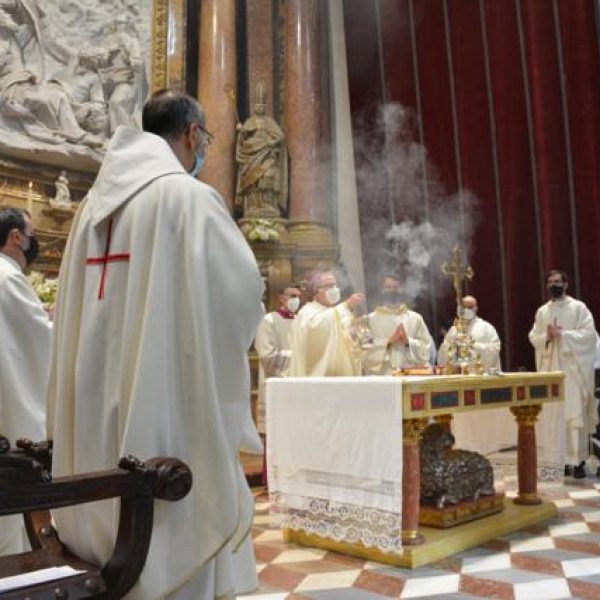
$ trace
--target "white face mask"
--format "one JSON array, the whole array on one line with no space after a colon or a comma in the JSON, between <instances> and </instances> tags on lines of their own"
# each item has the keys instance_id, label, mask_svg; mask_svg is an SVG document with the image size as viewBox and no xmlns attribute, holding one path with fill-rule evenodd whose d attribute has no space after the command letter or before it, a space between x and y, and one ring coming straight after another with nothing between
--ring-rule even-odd
<instances>
[{"instance_id":1,"label":"white face mask","mask_svg":"<svg viewBox=\"0 0 600 600\"><path fill-rule=\"evenodd\" d=\"M471 308L463 308L462 315L463 318L467 320L471 320L475 318L476 314L475 310Z\"/></svg>"},{"instance_id":2,"label":"white face mask","mask_svg":"<svg viewBox=\"0 0 600 600\"><path fill-rule=\"evenodd\" d=\"M300 304L300 298L296 297L292 297L287 300L286 305L287 310L291 313L295 313L298 311Z\"/></svg>"},{"instance_id":3,"label":"white face mask","mask_svg":"<svg viewBox=\"0 0 600 600\"><path fill-rule=\"evenodd\" d=\"M336 305L340 301L341 295L339 288L335 285L334 287L328 288L325 293L325 297L327 301L330 305Z\"/></svg>"}]
</instances>

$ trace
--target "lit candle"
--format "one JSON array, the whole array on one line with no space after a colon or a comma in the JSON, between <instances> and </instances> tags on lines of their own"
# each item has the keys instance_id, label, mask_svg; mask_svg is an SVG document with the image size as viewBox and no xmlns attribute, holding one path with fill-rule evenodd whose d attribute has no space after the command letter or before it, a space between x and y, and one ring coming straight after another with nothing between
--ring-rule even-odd
<instances>
[{"instance_id":1,"label":"lit candle","mask_svg":"<svg viewBox=\"0 0 600 600\"><path fill-rule=\"evenodd\" d=\"M28 187L27 208L28 211L31 216L33 216L32 205L33 207L33 182L29 181Z\"/></svg>"}]
</instances>

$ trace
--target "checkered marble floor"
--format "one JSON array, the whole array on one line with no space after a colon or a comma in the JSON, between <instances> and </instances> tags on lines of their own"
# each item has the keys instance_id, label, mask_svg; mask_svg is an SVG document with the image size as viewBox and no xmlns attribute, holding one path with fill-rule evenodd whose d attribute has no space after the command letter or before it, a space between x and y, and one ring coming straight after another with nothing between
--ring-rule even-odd
<instances>
[{"instance_id":1,"label":"checkered marble floor","mask_svg":"<svg viewBox=\"0 0 600 600\"><path fill-rule=\"evenodd\" d=\"M243 597L252 600L382 600L388 598L419 598L452 599L548 600L565 598L600 599L600 481L592 475L585 480L569 479L549 490L545 498L555 502L559 510L558 517L420 568L411 570L383 565L318 549L307 548L284 542L280 532L270 525L268 496L264 488L255 488L255 513L253 534L260 588L252 595Z\"/></svg>"}]
</instances>

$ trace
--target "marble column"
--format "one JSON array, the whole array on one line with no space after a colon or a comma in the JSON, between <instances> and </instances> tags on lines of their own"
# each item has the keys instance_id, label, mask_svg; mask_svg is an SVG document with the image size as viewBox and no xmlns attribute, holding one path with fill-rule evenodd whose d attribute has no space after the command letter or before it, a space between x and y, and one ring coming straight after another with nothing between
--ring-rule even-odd
<instances>
[{"instance_id":1,"label":"marble column","mask_svg":"<svg viewBox=\"0 0 600 600\"><path fill-rule=\"evenodd\" d=\"M257 84L262 82L265 87L268 115L274 118L274 97L273 60L273 25L272 0L246 0L246 19L248 75L248 88L247 92L249 111L252 112Z\"/></svg>"},{"instance_id":2,"label":"marble column","mask_svg":"<svg viewBox=\"0 0 600 600\"><path fill-rule=\"evenodd\" d=\"M234 174L235 158L236 114L234 97L236 93L236 55L235 0L202 0L200 13L199 80L198 97L205 111L207 120L207 128L215 137L214 143L208 147L204 166L200 178L215 188L223 197L230 209L234 204L235 188Z\"/></svg>"},{"instance_id":3,"label":"marble column","mask_svg":"<svg viewBox=\"0 0 600 600\"><path fill-rule=\"evenodd\" d=\"M284 130L286 134L290 159L290 202L289 221L310 221L325 222L327 217L326 203L321 186L320 151L321 98L320 89L319 62L319 0L287 0L285 14L284 103Z\"/></svg>"},{"instance_id":4,"label":"marble column","mask_svg":"<svg viewBox=\"0 0 600 600\"><path fill-rule=\"evenodd\" d=\"M349 92L344 23L344 11L343 0L329 0L328 6L330 51L329 73L332 114L332 143L334 147L331 174L334 193L335 219L340 247L340 260L345 266L355 289L359 291L365 290L364 273L355 169Z\"/></svg>"},{"instance_id":5,"label":"marble column","mask_svg":"<svg viewBox=\"0 0 600 600\"><path fill-rule=\"evenodd\" d=\"M530 405L521 407L510 407L511 412L515 415L518 426L518 443L517 458L518 480L518 496L514 500L514 504L531 505L541 504L541 500L537 493L537 455L535 429L537 418L542 409L542 405Z\"/></svg>"},{"instance_id":6,"label":"marble column","mask_svg":"<svg viewBox=\"0 0 600 600\"><path fill-rule=\"evenodd\" d=\"M420 449L419 444L422 431L427 424L427 418L417 418L403 420L403 462L402 485L402 545L407 546L413 546L423 544L425 540L424 536L419 532L420 493Z\"/></svg>"}]
</instances>

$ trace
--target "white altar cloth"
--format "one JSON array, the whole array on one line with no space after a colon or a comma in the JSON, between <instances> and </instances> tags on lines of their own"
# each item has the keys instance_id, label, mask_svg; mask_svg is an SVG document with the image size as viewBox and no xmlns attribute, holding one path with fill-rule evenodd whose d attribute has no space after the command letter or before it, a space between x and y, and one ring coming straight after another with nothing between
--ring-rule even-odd
<instances>
[{"instance_id":1,"label":"white altar cloth","mask_svg":"<svg viewBox=\"0 0 600 600\"><path fill-rule=\"evenodd\" d=\"M266 386L267 458L268 477L272 514L283 527L302 530L340 541L361 542L368 547L375 546L385 551L399 551L400 545L402 490L402 382L398 377L330 378L303 378L269 379Z\"/></svg>"}]
</instances>

